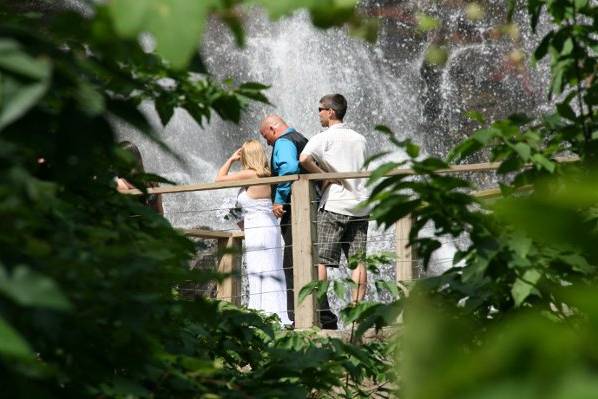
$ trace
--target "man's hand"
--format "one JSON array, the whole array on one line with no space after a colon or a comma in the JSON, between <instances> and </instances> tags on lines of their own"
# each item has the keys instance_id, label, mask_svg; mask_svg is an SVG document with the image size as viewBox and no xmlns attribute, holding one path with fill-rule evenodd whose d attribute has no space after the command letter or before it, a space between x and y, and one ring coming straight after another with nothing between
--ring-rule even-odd
<instances>
[{"instance_id":1,"label":"man's hand","mask_svg":"<svg viewBox=\"0 0 598 399\"><path fill-rule=\"evenodd\" d=\"M342 185L342 181L338 179L326 179L328 180L323 180L322 182L321 189L323 193L330 185L335 184Z\"/></svg>"},{"instance_id":2,"label":"man's hand","mask_svg":"<svg viewBox=\"0 0 598 399\"><path fill-rule=\"evenodd\" d=\"M281 218L284 214L285 212L282 204L273 204L272 209L273 214L278 218Z\"/></svg>"}]
</instances>

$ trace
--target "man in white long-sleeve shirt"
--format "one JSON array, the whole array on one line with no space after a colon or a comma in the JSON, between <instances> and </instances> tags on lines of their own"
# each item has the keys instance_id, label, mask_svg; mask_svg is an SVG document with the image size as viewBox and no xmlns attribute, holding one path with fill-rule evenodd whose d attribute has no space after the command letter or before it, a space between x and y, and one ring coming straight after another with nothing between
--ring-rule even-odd
<instances>
[{"instance_id":1,"label":"man in white long-sleeve shirt","mask_svg":"<svg viewBox=\"0 0 598 399\"><path fill-rule=\"evenodd\" d=\"M368 210L357 206L368 197L364 179L348 179L343 181L324 182L323 193L318 213L317 227L318 241L318 276L320 280L327 280L327 267L338 267L342 250L347 258L359 254L365 254L366 248L368 224ZM367 157L366 142L365 137L344 125L343 121L347 108L347 101L340 93L323 96L319 105L319 115L322 126L329 128L309 139L299 158L302 168L312 173L333 172L353 172L361 170ZM358 285L353 294L353 301L361 300L365 294L367 283L367 276L364 264L360 264L352 273L352 279ZM320 303L320 319L322 328L337 329L337 318L329 309L328 298Z\"/></svg>"}]
</instances>

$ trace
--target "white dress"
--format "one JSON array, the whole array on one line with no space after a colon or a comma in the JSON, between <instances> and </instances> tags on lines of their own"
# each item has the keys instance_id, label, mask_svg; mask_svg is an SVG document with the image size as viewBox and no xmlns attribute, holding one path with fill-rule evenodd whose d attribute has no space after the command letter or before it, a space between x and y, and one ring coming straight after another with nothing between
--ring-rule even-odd
<instances>
[{"instance_id":1,"label":"white dress","mask_svg":"<svg viewBox=\"0 0 598 399\"><path fill-rule=\"evenodd\" d=\"M237 205L242 208L244 224L245 242L244 256L246 261L249 286L249 300L248 307L254 309L263 311L268 314L277 314L284 325L293 324L287 315L286 284L283 266L283 247L279 223L277 219L272 212L272 201L268 199L254 199L248 196L247 191L242 189L237 198Z\"/></svg>"}]
</instances>

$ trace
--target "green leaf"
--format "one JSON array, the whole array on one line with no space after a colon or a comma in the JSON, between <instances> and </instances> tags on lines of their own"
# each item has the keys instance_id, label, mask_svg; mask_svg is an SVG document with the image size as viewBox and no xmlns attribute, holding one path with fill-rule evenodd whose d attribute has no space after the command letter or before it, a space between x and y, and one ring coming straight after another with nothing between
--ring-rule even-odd
<instances>
[{"instance_id":1,"label":"green leaf","mask_svg":"<svg viewBox=\"0 0 598 399\"><path fill-rule=\"evenodd\" d=\"M561 55L566 56L571 54L573 50L574 46L573 39L571 38L567 38L563 45L563 47L561 51Z\"/></svg>"},{"instance_id":2,"label":"green leaf","mask_svg":"<svg viewBox=\"0 0 598 399\"><path fill-rule=\"evenodd\" d=\"M551 43L551 41L554 35L554 34L553 30L545 36L544 37L534 52L532 61L536 63L539 61L544 58L548 51L548 49Z\"/></svg>"},{"instance_id":3,"label":"green leaf","mask_svg":"<svg viewBox=\"0 0 598 399\"><path fill-rule=\"evenodd\" d=\"M484 146L478 141L470 138L463 141L454 147L448 154L447 159L450 162L456 162L462 160L466 157L480 150Z\"/></svg>"},{"instance_id":4,"label":"green leaf","mask_svg":"<svg viewBox=\"0 0 598 399\"><path fill-rule=\"evenodd\" d=\"M419 156L420 150L419 146L418 146L410 141L412 140L408 140L405 144L405 148L407 153L411 158L415 158Z\"/></svg>"},{"instance_id":5,"label":"green leaf","mask_svg":"<svg viewBox=\"0 0 598 399\"><path fill-rule=\"evenodd\" d=\"M48 81L41 81L33 84L23 85L12 78L0 75L0 80L3 80L1 97L3 97L2 106L0 109L0 129L20 118L42 98L46 92L49 86Z\"/></svg>"},{"instance_id":6,"label":"green leaf","mask_svg":"<svg viewBox=\"0 0 598 399\"><path fill-rule=\"evenodd\" d=\"M96 88L89 84L85 83L81 83L77 92L77 100L78 100L80 109L86 114L93 117L99 115L104 112L105 108L105 104L104 97Z\"/></svg>"},{"instance_id":7,"label":"green leaf","mask_svg":"<svg viewBox=\"0 0 598 399\"><path fill-rule=\"evenodd\" d=\"M471 110L473 111L468 111L464 114L470 119L476 121L481 124L483 124L485 123L485 119L482 113L477 111Z\"/></svg>"},{"instance_id":8,"label":"green leaf","mask_svg":"<svg viewBox=\"0 0 598 399\"><path fill-rule=\"evenodd\" d=\"M237 123L239 122L241 114L241 110L243 106L237 96L230 94L223 94L216 99L212 104L212 106L214 109L222 119L231 121Z\"/></svg>"},{"instance_id":9,"label":"green leaf","mask_svg":"<svg viewBox=\"0 0 598 399\"><path fill-rule=\"evenodd\" d=\"M399 166L399 164L394 162L390 162L381 165L374 170L370 176L370 177L367 182L368 186L373 184L378 180L383 177L388 173L393 170Z\"/></svg>"},{"instance_id":10,"label":"green leaf","mask_svg":"<svg viewBox=\"0 0 598 399\"><path fill-rule=\"evenodd\" d=\"M558 103L556 107L559 115L560 115L565 118L574 122L577 120L577 116L570 105L566 103Z\"/></svg>"},{"instance_id":11,"label":"green leaf","mask_svg":"<svg viewBox=\"0 0 598 399\"><path fill-rule=\"evenodd\" d=\"M530 159L531 150L530 146L524 143L518 143L514 145L514 149L522 160L526 161Z\"/></svg>"},{"instance_id":12,"label":"green leaf","mask_svg":"<svg viewBox=\"0 0 598 399\"><path fill-rule=\"evenodd\" d=\"M220 18L228 27L233 35L235 42L238 47L245 47L245 33L243 27L243 21L242 16L235 12L228 10L220 14Z\"/></svg>"},{"instance_id":13,"label":"green leaf","mask_svg":"<svg viewBox=\"0 0 598 399\"><path fill-rule=\"evenodd\" d=\"M366 160L364 163L364 168L366 168L373 162L379 159L383 158L388 155L392 153L391 151L385 151L373 155L366 159Z\"/></svg>"},{"instance_id":14,"label":"green leaf","mask_svg":"<svg viewBox=\"0 0 598 399\"><path fill-rule=\"evenodd\" d=\"M0 70L4 70L12 74L35 80L45 80L49 79L51 71L51 66L49 61L44 58L34 58L20 48L19 42L9 39L0 39Z\"/></svg>"},{"instance_id":15,"label":"green leaf","mask_svg":"<svg viewBox=\"0 0 598 399\"><path fill-rule=\"evenodd\" d=\"M553 94L559 94L562 92L563 84L563 80L564 72L563 68L555 68L553 71L553 76L550 91Z\"/></svg>"},{"instance_id":16,"label":"green leaf","mask_svg":"<svg viewBox=\"0 0 598 399\"><path fill-rule=\"evenodd\" d=\"M12 40L2 39L0 43L0 129L20 118L43 97L49 87L52 68L50 62L43 58L34 58L20 48L19 44Z\"/></svg>"},{"instance_id":17,"label":"green leaf","mask_svg":"<svg viewBox=\"0 0 598 399\"><path fill-rule=\"evenodd\" d=\"M554 162L548 159L541 154L534 154L531 158L536 164L542 167L551 173L555 170L556 166Z\"/></svg>"},{"instance_id":18,"label":"green leaf","mask_svg":"<svg viewBox=\"0 0 598 399\"><path fill-rule=\"evenodd\" d=\"M499 130L495 128L488 128L486 129L481 129L477 131L473 134L471 138L475 140L484 145L487 145L490 141L491 140L496 137L500 134L500 130Z\"/></svg>"},{"instance_id":19,"label":"green leaf","mask_svg":"<svg viewBox=\"0 0 598 399\"><path fill-rule=\"evenodd\" d=\"M394 134L391 129L384 125L376 125L375 128L375 130L379 131L388 135L394 135Z\"/></svg>"},{"instance_id":20,"label":"green leaf","mask_svg":"<svg viewBox=\"0 0 598 399\"><path fill-rule=\"evenodd\" d=\"M252 90L259 91L269 89L271 86L256 82L247 82L240 85L239 88L245 90Z\"/></svg>"},{"instance_id":21,"label":"green leaf","mask_svg":"<svg viewBox=\"0 0 598 399\"><path fill-rule=\"evenodd\" d=\"M10 325L0 316L0 354L14 356L22 358L29 358L33 359L34 355L29 345L14 328Z\"/></svg>"},{"instance_id":22,"label":"green leaf","mask_svg":"<svg viewBox=\"0 0 598 399\"><path fill-rule=\"evenodd\" d=\"M327 280L325 281L318 281L317 289L316 292L316 296L318 300L321 300L326 297L330 282Z\"/></svg>"},{"instance_id":23,"label":"green leaf","mask_svg":"<svg viewBox=\"0 0 598 399\"><path fill-rule=\"evenodd\" d=\"M514 234L512 238L508 242L509 246L517 255L523 258L527 257L528 254L532 246L532 240L527 236L523 234Z\"/></svg>"},{"instance_id":24,"label":"green leaf","mask_svg":"<svg viewBox=\"0 0 598 399\"><path fill-rule=\"evenodd\" d=\"M123 37L131 38L142 32L148 32L152 34L156 42L156 53L169 62L174 69L182 69L187 65L198 47L207 17L208 9L210 2L206 1L184 0L137 0L133 1L121 0L110 1L108 6L117 33Z\"/></svg>"},{"instance_id":25,"label":"green leaf","mask_svg":"<svg viewBox=\"0 0 598 399\"><path fill-rule=\"evenodd\" d=\"M343 280L334 280L333 283L333 291L337 298L344 298L346 294L347 290L347 287Z\"/></svg>"},{"instance_id":26,"label":"green leaf","mask_svg":"<svg viewBox=\"0 0 598 399\"><path fill-rule=\"evenodd\" d=\"M210 2L191 0L153 0L147 22L148 30L156 39L156 53L168 60L174 69L181 69L187 65L192 56L197 50L207 17L207 8Z\"/></svg>"},{"instance_id":27,"label":"green leaf","mask_svg":"<svg viewBox=\"0 0 598 399\"><path fill-rule=\"evenodd\" d=\"M399 297L400 293L399 287L398 287L396 283L385 280L376 280L375 283L376 290L379 292L384 291L389 291L392 295L395 298Z\"/></svg>"},{"instance_id":28,"label":"green leaf","mask_svg":"<svg viewBox=\"0 0 598 399\"><path fill-rule=\"evenodd\" d=\"M516 306L520 306L531 294L537 292L534 285L538 282L542 275L538 270L532 269L525 272L522 278L518 278L513 285L511 292L513 298Z\"/></svg>"},{"instance_id":29,"label":"green leaf","mask_svg":"<svg viewBox=\"0 0 598 399\"><path fill-rule=\"evenodd\" d=\"M528 0L527 4L528 12L531 16L531 20L530 24L532 28L533 33L536 33L536 29L544 2L544 0Z\"/></svg>"},{"instance_id":30,"label":"green leaf","mask_svg":"<svg viewBox=\"0 0 598 399\"><path fill-rule=\"evenodd\" d=\"M155 107L160 119L163 126L166 126L170 120L174 112L174 106L169 96L165 95L162 95L155 100Z\"/></svg>"},{"instance_id":31,"label":"green leaf","mask_svg":"<svg viewBox=\"0 0 598 399\"><path fill-rule=\"evenodd\" d=\"M318 289L319 285L319 281L313 281L301 288L301 289L298 296L299 303L303 302L304 299Z\"/></svg>"},{"instance_id":32,"label":"green leaf","mask_svg":"<svg viewBox=\"0 0 598 399\"><path fill-rule=\"evenodd\" d=\"M133 1L127 0L111 0L108 4L109 11L114 23L114 27L117 33L122 37L133 38L142 30L147 14L152 4L153 0L137 0Z\"/></svg>"},{"instance_id":33,"label":"green leaf","mask_svg":"<svg viewBox=\"0 0 598 399\"><path fill-rule=\"evenodd\" d=\"M25 266L19 265L13 271L11 276L2 268L0 268L0 292L17 303L24 306L29 306L40 307L63 311L71 309L71 304L59 288L52 279L32 270Z\"/></svg>"},{"instance_id":34,"label":"green leaf","mask_svg":"<svg viewBox=\"0 0 598 399\"><path fill-rule=\"evenodd\" d=\"M574 3L577 10L581 9L587 6L589 1L587 0L575 0Z\"/></svg>"}]
</instances>

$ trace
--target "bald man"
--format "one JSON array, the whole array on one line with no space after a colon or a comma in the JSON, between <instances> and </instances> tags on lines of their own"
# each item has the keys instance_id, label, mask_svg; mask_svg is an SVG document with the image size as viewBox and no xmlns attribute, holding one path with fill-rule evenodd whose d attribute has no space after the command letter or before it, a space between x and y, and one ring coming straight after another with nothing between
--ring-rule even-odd
<instances>
[{"instance_id":1,"label":"bald man","mask_svg":"<svg viewBox=\"0 0 598 399\"><path fill-rule=\"evenodd\" d=\"M263 119L260 125L260 134L272 148L271 165L272 176L282 176L304 173L299 163L299 155L308 141L303 135L290 126L278 115L270 115ZM285 243L283 263L287 289L288 314L290 319L294 321L294 306L292 256L291 213L290 201L291 195L291 182L276 185L273 194L273 212L276 217L281 218L281 232Z\"/></svg>"}]
</instances>

